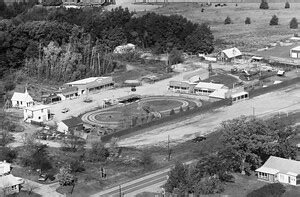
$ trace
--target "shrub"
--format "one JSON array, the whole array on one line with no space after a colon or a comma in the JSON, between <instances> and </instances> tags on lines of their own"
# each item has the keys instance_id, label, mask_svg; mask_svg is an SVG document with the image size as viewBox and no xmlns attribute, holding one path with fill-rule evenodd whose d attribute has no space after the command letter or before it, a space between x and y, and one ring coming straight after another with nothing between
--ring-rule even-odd
<instances>
[{"instance_id":1,"label":"shrub","mask_svg":"<svg viewBox=\"0 0 300 197\"><path fill-rule=\"evenodd\" d=\"M266 0L262 0L260 5L260 9L269 9L268 2L267 4Z\"/></svg>"},{"instance_id":2,"label":"shrub","mask_svg":"<svg viewBox=\"0 0 300 197\"><path fill-rule=\"evenodd\" d=\"M96 141L92 143L92 145L91 149L87 151L87 160L91 162L99 161L102 162L106 161L106 160L109 156L109 152L102 142L100 141Z\"/></svg>"},{"instance_id":3,"label":"shrub","mask_svg":"<svg viewBox=\"0 0 300 197\"><path fill-rule=\"evenodd\" d=\"M179 110L181 114L182 111L183 113L183 109L181 105Z\"/></svg>"},{"instance_id":4,"label":"shrub","mask_svg":"<svg viewBox=\"0 0 300 197\"><path fill-rule=\"evenodd\" d=\"M17 157L17 153L16 151L11 149L8 147L0 147L0 161L4 161L5 160L10 163L14 162L12 161L15 160Z\"/></svg>"},{"instance_id":5,"label":"shrub","mask_svg":"<svg viewBox=\"0 0 300 197\"><path fill-rule=\"evenodd\" d=\"M170 115L174 115L175 113L174 109L171 109L170 114Z\"/></svg>"},{"instance_id":6,"label":"shrub","mask_svg":"<svg viewBox=\"0 0 300 197\"><path fill-rule=\"evenodd\" d=\"M271 21L270 19L270 24L271 26L278 25L279 20L277 16L275 15L273 15Z\"/></svg>"},{"instance_id":7,"label":"shrub","mask_svg":"<svg viewBox=\"0 0 300 197\"><path fill-rule=\"evenodd\" d=\"M11 80L7 81L4 83L4 89L6 92L9 91L13 90L15 87L15 83Z\"/></svg>"},{"instance_id":8,"label":"shrub","mask_svg":"<svg viewBox=\"0 0 300 197\"><path fill-rule=\"evenodd\" d=\"M245 24L251 24L251 19L248 17L246 17Z\"/></svg>"},{"instance_id":9,"label":"shrub","mask_svg":"<svg viewBox=\"0 0 300 197\"><path fill-rule=\"evenodd\" d=\"M147 151L143 151L141 154L141 159L140 157L141 163L142 167L143 165L144 170L149 170L153 167L154 161L153 157L152 159L152 155L151 153Z\"/></svg>"},{"instance_id":10,"label":"shrub","mask_svg":"<svg viewBox=\"0 0 300 197\"><path fill-rule=\"evenodd\" d=\"M274 184L269 184L262 187L253 191L248 194L247 193L247 197L266 197L283 196L281 195L285 192L285 188L282 184L278 183L272 183Z\"/></svg>"},{"instance_id":11,"label":"shrub","mask_svg":"<svg viewBox=\"0 0 300 197\"><path fill-rule=\"evenodd\" d=\"M224 22L225 26L227 24L232 24L232 23L231 19L228 15Z\"/></svg>"},{"instance_id":12,"label":"shrub","mask_svg":"<svg viewBox=\"0 0 300 197\"><path fill-rule=\"evenodd\" d=\"M188 107L187 105L186 111L189 111L190 109L189 105Z\"/></svg>"},{"instance_id":13,"label":"shrub","mask_svg":"<svg viewBox=\"0 0 300 197\"><path fill-rule=\"evenodd\" d=\"M172 65L180 63L184 62L183 61L183 57L182 57L183 55L181 50L174 49L170 52L169 59L169 64Z\"/></svg>"},{"instance_id":14,"label":"shrub","mask_svg":"<svg viewBox=\"0 0 300 197\"><path fill-rule=\"evenodd\" d=\"M287 2L285 4L285 9L289 9L290 8L290 4L291 3Z\"/></svg>"},{"instance_id":15,"label":"shrub","mask_svg":"<svg viewBox=\"0 0 300 197\"><path fill-rule=\"evenodd\" d=\"M295 17L291 19L293 20L290 21L290 28L293 29L298 29L298 22L296 18Z\"/></svg>"}]
</instances>

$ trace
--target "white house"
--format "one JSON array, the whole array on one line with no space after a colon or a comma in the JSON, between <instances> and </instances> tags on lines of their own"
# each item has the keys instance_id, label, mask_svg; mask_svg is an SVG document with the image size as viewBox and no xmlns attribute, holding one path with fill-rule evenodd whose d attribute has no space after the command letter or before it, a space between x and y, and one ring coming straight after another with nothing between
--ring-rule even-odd
<instances>
[{"instance_id":1,"label":"white house","mask_svg":"<svg viewBox=\"0 0 300 197\"><path fill-rule=\"evenodd\" d=\"M61 132L66 134L71 131L82 131L83 129L83 122L80 118L76 117L71 117L71 118L63 120L62 121L57 123L57 131Z\"/></svg>"},{"instance_id":2,"label":"white house","mask_svg":"<svg viewBox=\"0 0 300 197\"><path fill-rule=\"evenodd\" d=\"M290 57L293 58L300 58L300 46L296 46L298 47L295 47L291 49L290 50Z\"/></svg>"},{"instance_id":3,"label":"white house","mask_svg":"<svg viewBox=\"0 0 300 197\"><path fill-rule=\"evenodd\" d=\"M19 108L29 107L33 105L34 105L34 103L33 99L29 94L26 88L25 93L14 92L14 93L11 99L12 103L12 107L21 107Z\"/></svg>"},{"instance_id":4,"label":"white house","mask_svg":"<svg viewBox=\"0 0 300 197\"><path fill-rule=\"evenodd\" d=\"M21 186L24 182L24 180L22 178L16 177L11 174L4 176L0 176L0 196L5 196L16 193L19 193Z\"/></svg>"},{"instance_id":5,"label":"white house","mask_svg":"<svg viewBox=\"0 0 300 197\"><path fill-rule=\"evenodd\" d=\"M50 107L46 105L33 105L35 106L28 107L24 109L24 121L29 122L33 121L36 122L41 122L48 121L50 116Z\"/></svg>"},{"instance_id":6,"label":"white house","mask_svg":"<svg viewBox=\"0 0 300 197\"><path fill-rule=\"evenodd\" d=\"M123 54L126 53L135 51L135 45L133 44L127 43L129 44L117 46L114 50L113 53Z\"/></svg>"},{"instance_id":7,"label":"white house","mask_svg":"<svg viewBox=\"0 0 300 197\"><path fill-rule=\"evenodd\" d=\"M63 88L60 93L56 94L62 99L60 100L72 99L78 97L78 88L76 87L66 87L68 88Z\"/></svg>"},{"instance_id":8,"label":"white house","mask_svg":"<svg viewBox=\"0 0 300 197\"><path fill-rule=\"evenodd\" d=\"M235 58L240 58L242 55L241 51L238 48L234 47L234 48L227 49L222 51L217 55L217 59L221 61L230 62Z\"/></svg>"},{"instance_id":9,"label":"white house","mask_svg":"<svg viewBox=\"0 0 300 197\"><path fill-rule=\"evenodd\" d=\"M10 174L11 168L11 164L6 162L7 161L3 161L1 162L0 163L0 177L3 176Z\"/></svg>"},{"instance_id":10,"label":"white house","mask_svg":"<svg viewBox=\"0 0 300 197\"><path fill-rule=\"evenodd\" d=\"M258 177L259 180L267 181L272 183L277 182L284 183L292 185L300 185L300 161L299 161L288 159L272 156L270 156L268 160L264 163L265 164L256 170Z\"/></svg>"},{"instance_id":11,"label":"white house","mask_svg":"<svg viewBox=\"0 0 300 197\"><path fill-rule=\"evenodd\" d=\"M225 84L210 83L204 82L200 82L194 87L193 91L195 94L202 95L207 95L207 96L214 92L215 91L219 89L227 89L229 88L224 85Z\"/></svg>"}]
</instances>

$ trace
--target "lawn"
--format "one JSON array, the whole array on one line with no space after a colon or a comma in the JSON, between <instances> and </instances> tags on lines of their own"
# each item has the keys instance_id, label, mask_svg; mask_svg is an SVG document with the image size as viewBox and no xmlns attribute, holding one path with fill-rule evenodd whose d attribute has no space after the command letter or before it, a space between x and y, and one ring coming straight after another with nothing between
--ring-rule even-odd
<instances>
[{"instance_id":1,"label":"lawn","mask_svg":"<svg viewBox=\"0 0 300 197\"><path fill-rule=\"evenodd\" d=\"M290 49L294 48L294 47L298 46L298 44L294 44L290 46L277 46L273 48L267 49L269 50L259 51L255 52L255 54L265 57L265 58L274 57L285 58L292 59L294 58L290 58Z\"/></svg>"},{"instance_id":2,"label":"lawn","mask_svg":"<svg viewBox=\"0 0 300 197\"><path fill-rule=\"evenodd\" d=\"M291 37L298 30L291 30L289 27L290 20L294 17L299 16L299 12L300 4L295 4L291 3L291 9L284 9L284 2L281 3L269 3L270 10L263 10L259 9L259 3L241 3L236 6L230 3L225 7L207 7L204 12L201 12L200 4L169 4L168 6L159 8L155 10L156 13L168 15L173 14L179 14L189 19L194 22L201 23L205 22L210 24L213 33L216 39L222 39L218 43L216 47L217 51L219 50L219 46L225 47L219 43L222 43L228 46L236 46L245 51L252 51L266 46L272 43ZM269 26L270 18L276 14L279 19L279 26ZM228 25L224 25L224 19L228 16L232 19L233 24ZM245 25L244 20L245 22L246 17L251 17L251 25Z\"/></svg>"}]
</instances>

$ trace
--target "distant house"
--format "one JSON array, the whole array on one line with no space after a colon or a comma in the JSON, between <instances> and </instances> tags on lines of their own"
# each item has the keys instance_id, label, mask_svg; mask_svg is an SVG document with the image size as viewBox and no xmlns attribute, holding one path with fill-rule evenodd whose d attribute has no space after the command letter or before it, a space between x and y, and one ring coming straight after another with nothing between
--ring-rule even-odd
<instances>
[{"instance_id":1,"label":"distant house","mask_svg":"<svg viewBox=\"0 0 300 197\"><path fill-rule=\"evenodd\" d=\"M191 93L193 91L193 87L197 84L196 83L192 83L185 81L170 81L169 84L169 90L174 91L172 92L185 93Z\"/></svg>"},{"instance_id":2,"label":"distant house","mask_svg":"<svg viewBox=\"0 0 300 197\"><path fill-rule=\"evenodd\" d=\"M11 170L11 164L6 162L7 161L3 161L1 162L0 163L0 177L3 176L10 174Z\"/></svg>"},{"instance_id":3,"label":"distant house","mask_svg":"<svg viewBox=\"0 0 300 197\"><path fill-rule=\"evenodd\" d=\"M207 96L219 89L228 89L228 87L227 87L223 84L211 83L203 82L199 82L193 89L193 93L200 95L205 95Z\"/></svg>"},{"instance_id":4,"label":"distant house","mask_svg":"<svg viewBox=\"0 0 300 197\"><path fill-rule=\"evenodd\" d=\"M235 58L240 58L242 55L241 51L237 48L235 47L233 48L228 49L221 51L222 52L218 53L217 58L219 61L230 62Z\"/></svg>"},{"instance_id":5,"label":"distant house","mask_svg":"<svg viewBox=\"0 0 300 197\"><path fill-rule=\"evenodd\" d=\"M298 47L295 47L291 49L290 50L290 57L293 58L300 58L300 46L296 46Z\"/></svg>"},{"instance_id":6,"label":"distant house","mask_svg":"<svg viewBox=\"0 0 300 197\"><path fill-rule=\"evenodd\" d=\"M114 50L113 53L122 54L135 51L135 45L133 44L127 43L129 44L117 46Z\"/></svg>"},{"instance_id":7,"label":"distant house","mask_svg":"<svg viewBox=\"0 0 300 197\"><path fill-rule=\"evenodd\" d=\"M267 181L272 183L277 182L284 183L292 185L300 185L300 161L299 161L288 159L272 156L270 156L268 160L264 163L265 164L256 170L258 177L259 180Z\"/></svg>"},{"instance_id":8,"label":"distant house","mask_svg":"<svg viewBox=\"0 0 300 197\"><path fill-rule=\"evenodd\" d=\"M29 122L33 121L36 122L41 122L48 121L50 117L50 107L46 105L33 105L35 106L28 107L24 109L24 121Z\"/></svg>"},{"instance_id":9,"label":"distant house","mask_svg":"<svg viewBox=\"0 0 300 197\"><path fill-rule=\"evenodd\" d=\"M11 174L4 176L0 176L0 196L5 196L16 193L19 193L21 186L24 182L24 180L22 178L16 177Z\"/></svg>"},{"instance_id":10,"label":"distant house","mask_svg":"<svg viewBox=\"0 0 300 197\"><path fill-rule=\"evenodd\" d=\"M11 99L12 105L12 107L18 107L20 108L29 107L33 105L34 105L34 103L33 99L29 94L26 88L25 93L14 92L14 93Z\"/></svg>"},{"instance_id":11,"label":"distant house","mask_svg":"<svg viewBox=\"0 0 300 197\"><path fill-rule=\"evenodd\" d=\"M111 88L114 86L114 82L112 78L113 77L92 77L68 83L67 82L64 86L64 87L69 88L73 87L74 89L75 87L79 90L77 90L77 95L80 95L90 93L90 92L104 89ZM76 96L76 93L74 93L74 96ZM63 92L62 94L64 94Z\"/></svg>"},{"instance_id":12,"label":"distant house","mask_svg":"<svg viewBox=\"0 0 300 197\"><path fill-rule=\"evenodd\" d=\"M62 89L60 93L56 94L62 99L60 100L72 99L78 97L78 88L74 86L75 87L67 87Z\"/></svg>"},{"instance_id":13,"label":"distant house","mask_svg":"<svg viewBox=\"0 0 300 197\"><path fill-rule=\"evenodd\" d=\"M64 133L67 133L71 131L79 131L83 130L83 122L80 118L76 117L71 117L71 118L64 120L63 120L57 124L57 131Z\"/></svg>"}]
</instances>

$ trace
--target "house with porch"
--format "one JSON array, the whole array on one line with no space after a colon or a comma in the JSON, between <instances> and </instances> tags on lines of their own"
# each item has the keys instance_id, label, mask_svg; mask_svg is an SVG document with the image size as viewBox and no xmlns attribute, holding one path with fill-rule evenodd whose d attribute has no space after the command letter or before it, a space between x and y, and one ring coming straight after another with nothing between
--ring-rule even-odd
<instances>
[{"instance_id":1,"label":"house with porch","mask_svg":"<svg viewBox=\"0 0 300 197\"><path fill-rule=\"evenodd\" d=\"M26 88L25 93L15 92L14 93L11 99L12 105L12 107L22 108L29 107L33 105L34 105L34 103L33 99L29 94L27 90Z\"/></svg>"},{"instance_id":2,"label":"house with porch","mask_svg":"<svg viewBox=\"0 0 300 197\"><path fill-rule=\"evenodd\" d=\"M5 196L17 193L19 193L21 189L21 185L24 184L24 180L22 178L13 176L14 175L10 174L5 176L0 176L0 196Z\"/></svg>"},{"instance_id":3,"label":"house with porch","mask_svg":"<svg viewBox=\"0 0 300 197\"><path fill-rule=\"evenodd\" d=\"M57 95L62 99L60 100L73 99L78 97L78 88L76 87L65 87L64 89L63 87Z\"/></svg>"},{"instance_id":4,"label":"house with porch","mask_svg":"<svg viewBox=\"0 0 300 197\"><path fill-rule=\"evenodd\" d=\"M230 62L236 58L237 58L237 59L242 57L242 53L241 52L238 48L234 47L235 48L226 49L218 53L217 58L220 61L226 62Z\"/></svg>"},{"instance_id":5,"label":"house with porch","mask_svg":"<svg viewBox=\"0 0 300 197\"><path fill-rule=\"evenodd\" d=\"M31 123L32 121L35 122L41 123L42 122L48 121L50 118L50 106L44 105L33 105L35 106L28 107L24 109L24 121L27 122Z\"/></svg>"},{"instance_id":6,"label":"house with porch","mask_svg":"<svg viewBox=\"0 0 300 197\"><path fill-rule=\"evenodd\" d=\"M256 170L258 178L258 180L266 181L271 183L278 182L292 185L296 186L300 185L300 161L292 160L293 159L288 159L272 156L270 156L268 160L261 167Z\"/></svg>"}]
</instances>

